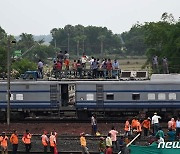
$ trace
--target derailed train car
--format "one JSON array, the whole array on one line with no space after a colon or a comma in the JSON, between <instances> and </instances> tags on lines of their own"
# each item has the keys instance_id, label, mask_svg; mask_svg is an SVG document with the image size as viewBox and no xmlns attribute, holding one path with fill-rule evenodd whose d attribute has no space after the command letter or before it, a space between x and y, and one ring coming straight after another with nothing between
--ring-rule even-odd
<instances>
[{"instance_id":1,"label":"derailed train car","mask_svg":"<svg viewBox=\"0 0 180 154\"><path fill-rule=\"evenodd\" d=\"M102 82L96 81L80 81L76 82L76 107L80 116L84 117L88 115L92 112L98 112L103 114L106 116L115 116L120 115L118 116L131 115L138 115L139 113L143 113L147 114L152 115L152 112L156 111L166 116L169 113L176 115L178 115L180 110L180 75L162 75L152 75L151 80L141 81L100 81Z\"/></svg>"}]
</instances>

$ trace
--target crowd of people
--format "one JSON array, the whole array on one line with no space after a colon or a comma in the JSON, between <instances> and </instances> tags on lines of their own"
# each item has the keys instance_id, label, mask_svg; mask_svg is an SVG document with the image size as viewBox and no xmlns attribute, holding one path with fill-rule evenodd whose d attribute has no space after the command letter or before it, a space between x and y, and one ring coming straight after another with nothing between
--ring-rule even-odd
<instances>
[{"instance_id":1,"label":"crowd of people","mask_svg":"<svg viewBox=\"0 0 180 154\"><path fill-rule=\"evenodd\" d=\"M100 154L112 154L113 152L117 152L128 153L128 149L129 150L126 146L130 141L132 139L139 134L138 138L138 140L142 139L142 138L147 140L148 145L153 144L151 143L155 142L174 141L179 140L180 138L180 120L178 117L176 121L173 117L170 119L167 124L168 131L164 132L159 121L162 118L156 114L158 113L154 113L154 116L151 118L149 117L143 120L139 120L138 118L134 117L132 120L128 119L125 121L124 128L124 133L122 136L122 132L117 130L113 125L111 129L107 134L107 137L102 136L98 131L96 115L93 114L91 118L92 135L95 136L99 136L100 138L99 137L98 149ZM47 154L48 150L48 146L50 146L50 152L53 154L59 153L57 151L57 139L58 133L54 130L48 134L48 132L44 130L42 135L41 137L42 145L44 150L44 154ZM19 139L18 135L16 130L14 130L10 138L10 140L4 131L0 137L0 143L2 151L2 154L8 154L8 140L11 142L12 146L12 154L16 154L18 149ZM22 138L22 142L24 143L25 147L25 151L27 154L30 153L31 147L31 143L32 135L28 129L27 129L24 134ZM86 140L86 135L84 132L80 133L80 142L82 154L89 153L89 152Z\"/></svg>"},{"instance_id":2,"label":"crowd of people","mask_svg":"<svg viewBox=\"0 0 180 154\"><path fill-rule=\"evenodd\" d=\"M84 78L85 76L89 78L95 79L96 78L116 78L119 76L120 70L119 62L116 59L112 61L111 59L100 59L93 57L91 57L91 60L84 52L80 59L75 59L70 61L69 57L70 57L68 52L66 50L64 53L61 51L57 54L57 58L53 60L53 68L52 73L55 77L56 78L61 79L62 77L67 78L68 75L71 75L71 77L76 78ZM38 70L40 78L43 78L43 64L41 60L39 60L38 65Z\"/></svg>"},{"instance_id":3,"label":"crowd of people","mask_svg":"<svg viewBox=\"0 0 180 154\"><path fill-rule=\"evenodd\" d=\"M156 111L152 117L153 118L147 117L146 119L142 120L141 120L136 117L135 116L132 120L128 119L127 119L124 125L124 133L123 137L122 135L118 137L117 136L119 133L115 128L113 125L111 129L107 134L107 138L101 137L100 136L99 146L99 150L100 154L112 154L114 150L115 152L128 153L129 150L126 147L130 141L131 138L132 140L135 136L139 135L138 138L141 139L142 137L147 140L148 145L152 144L154 142L161 143L159 142L164 142L166 137L167 142L168 141L173 141L180 140L180 120L178 117L176 121L172 117L168 122L167 126L168 130L166 133L163 131L159 121L161 117L157 115ZM91 120L92 131L92 135L98 134L99 135L97 127L97 123L95 115L92 115ZM81 144L82 148L82 153L88 153L86 144ZM81 135L84 139L85 141L85 134L84 131Z\"/></svg>"},{"instance_id":4,"label":"crowd of people","mask_svg":"<svg viewBox=\"0 0 180 154\"><path fill-rule=\"evenodd\" d=\"M53 60L53 64L52 75L59 79L64 78L70 77L75 78L82 78L86 77L94 79L97 78L115 78L119 77L121 69L120 68L119 63L117 59L112 60L108 58L109 59L103 58L101 59L93 57L89 58L84 52L82 55L79 59L70 60L70 56L68 52L66 51L63 53L61 50L57 55L57 57ZM160 73L160 69L159 64L160 62L162 65L162 70L164 74L169 74L168 61L167 57L163 57L161 63L159 60L158 56L154 55L152 59L152 65L153 73ZM38 70L40 78L43 78L43 63L40 59L38 62Z\"/></svg>"}]
</instances>

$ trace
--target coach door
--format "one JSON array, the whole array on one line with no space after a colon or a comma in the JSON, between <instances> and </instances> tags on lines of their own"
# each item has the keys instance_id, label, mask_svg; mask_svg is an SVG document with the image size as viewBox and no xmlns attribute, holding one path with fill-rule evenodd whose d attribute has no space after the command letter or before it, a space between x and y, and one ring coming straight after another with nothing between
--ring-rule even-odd
<instances>
[{"instance_id":1,"label":"coach door","mask_svg":"<svg viewBox=\"0 0 180 154\"><path fill-rule=\"evenodd\" d=\"M61 87L61 105L64 106L68 106L69 97L68 84L62 84Z\"/></svg>"},{"instance_id":2,"label":"coach door","mask_svg":"<svg viewBox=\"0 0 180 154\"><path fill-rule=\"evenodd\" d=\"M96 92L97 90L96 95L97 107L100 107L98 108L104 107L104 100L103 89L103 85L101 84L97 84L96 87Z\"/></svg>"}]
</instances>

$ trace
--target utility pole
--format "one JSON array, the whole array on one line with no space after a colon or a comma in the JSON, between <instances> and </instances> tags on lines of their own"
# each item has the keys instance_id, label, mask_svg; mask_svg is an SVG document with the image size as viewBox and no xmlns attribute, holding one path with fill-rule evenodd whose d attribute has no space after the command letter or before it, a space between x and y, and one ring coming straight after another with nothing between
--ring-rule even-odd
<instances>
[{"instance_id":1,"label":"utility pole","mask_svg":"<svg viewBox=\"0 0 180 154\"><path fill-rule=\"evenodd\" d=\"M10 40L8 37L7 55L7 124L9 127L10 123L10 96L11 98L10 89Z\"/></svg>"},{"instance_id":2,"label":"utility pole","mask_svg":"<svg viewBox=\"0 0 180 154\"><path fill-rule=\"evenodd\" d=\"M10 97L11 99L10 85L11 71L11 64L10 53L10 49L11 43L16 43L16 41L10 41L10 38L8 38L7 51L7 124L9 127L10 123Z\"/></svg>"}]
</instances>

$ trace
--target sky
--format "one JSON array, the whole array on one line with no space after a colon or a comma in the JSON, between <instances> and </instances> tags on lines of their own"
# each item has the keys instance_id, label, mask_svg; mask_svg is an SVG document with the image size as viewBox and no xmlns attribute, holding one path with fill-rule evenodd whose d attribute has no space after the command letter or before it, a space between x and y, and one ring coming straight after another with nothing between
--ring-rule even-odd
<instances>
[{"instance_id":1,"label":"sky","mask_svg":"<svg viewBox=\"0 0 180 154\"><path fill-rule=\"evenodd\" d=\"M84 26L90 26L88 25L106 27L114 33L120 34L125 31L129 31L132 26L138 22L142 23L146 22L155 21L155 22L160 20L161 16L164 12L172 13L177 21L180 16L180 0L0 0L0 25L8 34L15 35L19 35L25 33L36 35L45 35L50 34L50 31L54 28L62 28L68 24L75 25L80 24Z\"/></svg>"}]
</instances>

